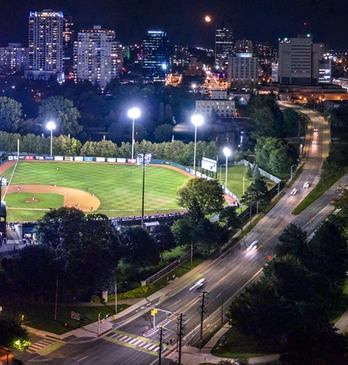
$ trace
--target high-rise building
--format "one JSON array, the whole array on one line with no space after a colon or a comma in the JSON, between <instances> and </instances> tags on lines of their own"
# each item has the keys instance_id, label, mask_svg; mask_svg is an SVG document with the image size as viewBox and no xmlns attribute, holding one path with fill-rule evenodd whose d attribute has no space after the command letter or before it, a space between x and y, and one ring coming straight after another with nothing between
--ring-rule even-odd
<instances>
[{"instance_id":1,"label":"high-rise building","mask_svg":"<svg viewBox=\"0 0 348 365\"><path fill-rule=\"evenodd\" d=\"M143 60L143 67L145 76L152 77L159 77L163 78L167 71L169 67L169 46L166 32L158 30L151 30L147 32L147 38L143 42L144 57Z\"/></svg>"},{"instance_id":2,"label":"high-rise building","mask_svg":"<svg viewBox=\"0 0 348 365\"><path fill-rule=\"evenodd\" d=\"M73 20L71 16L65 16L64 19L63 41L64 51L63 61L64 63L64 71L68 78L72 78L73 72L73 57L74 35L74 24Z\"/></svg>"},{"instance_id":3,"label":"high-rise building","mask_svg":"<svg viewBox=\"0 0 348 365\"><path fill-rule=\"evenodd\" d=\"M318 82L322 84L330 84L332 81L332 66L331 59L321 59L319 62L319 73Z\"/></svg>"},{"instance_id":4,"label":"high-rise building","mask_svg":"<svg viewBox=\"0 0 348 365\"><path fill-rule=\"evenodd\" d=\"M252 53L239 53L235 55L237 56L230 57L228 67L227 78L229 83L240 85L248 85L253 84L257 81L258 77L258 57L253 57Z\"/></svg>"},{"instance_id":5,"label":"high-rise building","mask_svg":"<svg viewBox=\"0 0 348 365\"><path fill-rule=\"evenodd\" d=\"M61 77L63 73L63 40L64 18L63 13L59 11L45 10L41 11L30 12L29 19L29 62L27 76L28 78L41 79L45 79L46 80L54 76Z\"/></svg>"},{"instance_id":6,"label":"high-rise building","mask_svg":"<svg viewBox=\"0 0 348 365\"><path fill-rule=\"evenodd\" d=\"M174 71L180 70L179 71L185 70L189 66L190 60L191 55L187 46L178 45L174 45L172 49L172 53L170 59L171 66Z\"/></svg>"},{"instance_id":7,"label":"high-rise building","mask_svg":"<svg viewBox=\"0 0 348 365\"><path fill-rule=\"evenodd\" d=\"M308 85L317 84L319 77L319 60L321 59L323 50L323 45L318 43L314 43L310 34L305 35L307 36L299 36L296 38L286 38L279 40L279 64L278 69L279 83L289 85Z\"/></svg>"},{"instance_id":8,"label":"high-rise building","mask_svg":"<svg viewBox=\"0 0 348 365\"><path fill-rule=\"evenodd\" d=\"M7 47L0 47L0 72L5 73L13 74L19 72L23 72L27 68L28 62L28 48L24 47L21 43L9 43Z\"/></svg>"},{"instance_id":9,"label":"high-rise building","mask_svg":"<svg viewBox=\"0 0 348 365\"><path fill-rule=\"evenodd\" d=\"M76 82L81 81L88 81L99 86L103 90L111 80L117 77L122 66L122 48L115 38L115 31L107 29L102 29L101 26L94 26L93 29L88 29L78 32L77 39L74 43L74 77Z\"/></svg>"},{"instance_id":10,"label":"high-rise building","mask_svg":"<svg viewBox=\"0 0 348 365\"><path fill-rule=\"evenodd\" d=\"M237 40L235 41L234 50L235 53L253 53L253 43L251 40L243 39L241 40Z\"/></svg>"},{"instance_id":11,"label":"high-rise building","mask_svg":"<svg viewBox=\"0 0 348 365\"><path fill-rule=\"evenodd\" d=\"M221 27L217 27L215 33L215 64L217 68L222 70L226 70L228 65L228 58L234 55L234 48L233 33L231 29L224 26Z\"/></svg>"}]
</instances>

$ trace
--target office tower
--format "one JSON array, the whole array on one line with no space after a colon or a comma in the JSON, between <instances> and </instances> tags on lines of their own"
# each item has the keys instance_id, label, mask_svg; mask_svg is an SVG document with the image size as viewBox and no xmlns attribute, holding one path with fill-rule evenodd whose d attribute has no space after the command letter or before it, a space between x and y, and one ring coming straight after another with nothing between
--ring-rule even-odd
<instances>
[{"instance_id":1,"label":"office tower","mask_svg":"<svg viewBox=\"0 0 348 365\"><path fill-rule=\"evenodd\" d=\"M64 67L64 71L67 76L69 79L73 78L73 57L74 35L74 24L73 20L71 16L65 16L64 19L63 42L64 54L63 59Z\"/></svg>"},{"instance_id":2,"label":"office tower","mask_svg":"<svg viewBox=\"0 0 348 365\"><path fill-rule=\"evenodd\" d=\"M243 39L241 40L236 40L235 42L234 51L236 54L239 53L253 53L253 44L251 40Z\"/></svg>"},{"instance_id":3,"label":"office tower","mask_svg":"<svg viewBox=\"0 0 348 365\"><path fill-rule=\"evenodd\" d=\"M248 85L253 84L257 81L258 77L258 61L257 57L253 57L252 53L239 53L234 56L229 58L228 70L227 74L228 82L232 83L232 86L237 85Z\"/></svg>"},{"instance_id":4,"label":"office tower","mask_svg":"<svg viewBox=\"0 0 348 365\"><path fill-rule=\"evenodd\" d=\"M321 59L319 62L319 73L318 82L322 84L330 84L332 81L332 66L331 59Z\"/></svg>"},{"instance_id":5,"label":"office tower","mask_svg":"<svg viewBox=\"0 0 348 365\"><path fill-rule=\"evenodd\" d=\"M8 74L12 74L22 72L27 68L28 62L28 48L24 47L21 43L10 43L5 47L0 47L0 72Z\"/></svg>"},{"instance_id":6,"label":"office tower","mask_svg":"<svg viewBox=\"0 0 348 365\"><path fill-rule=\"evenodd\" d=\"M144 75L150 77L154 78L158 77L163 79L169 67L169 46L166 32L160 31L151 30L147 32L147 36L143 43L144 57L143 61L143 65Z\"/></svg>"},{"instance_id":7,"label":"office tower","mask_svg":"<svg viewBox=\"0 0 348 365\"><path fill-rule=\"evenodd\" d=\"M61 77L63 72L63 39L64 19L63 12L49 10L30 12L29 19L29 62L27 76L29 78L46 80L52 77Z\"/></svg>"},{"instance_id":8,"label":"office tower","mask_svg":"<svg viewBox=\"0 0 348 365\"><path fill-rule=\"evenodd\" d=\"M319 63L323 50L323 46L317 43L313 43L312 36L309 34L305 36L299 36L296 38L286 38L279 40L279 66L278 71L279 79L279 83L290 85L311 85L317 83L319 78Z\"/></svg>"},{"instance_id":9,"label":"office tower","mask_svg":"<svg viewBox=\"0 0 348 365\"><path fill-rule=\"evenodd\" d=\"M81 81L88 81L99 86L103 90L111 80L117 77L122 66L122 48L115 39L115 31L107 29L102 29L101 26L95 26L91 29L88 29L78 32L77 39L74 43L74 78L76 82Z\"/></svg>"},{"instance_id":10,"label":"office tower","mask_svg":"<svg viewBox=\"0 0 348 365\"><path fill-rule=\"evenodd\" d=\"M231 29L224 26L216 28L215 37L215 65L217 69L226 70L228 63L228 58L234 55L234 48L233 33Z\"/></svg>"}]
</instances>

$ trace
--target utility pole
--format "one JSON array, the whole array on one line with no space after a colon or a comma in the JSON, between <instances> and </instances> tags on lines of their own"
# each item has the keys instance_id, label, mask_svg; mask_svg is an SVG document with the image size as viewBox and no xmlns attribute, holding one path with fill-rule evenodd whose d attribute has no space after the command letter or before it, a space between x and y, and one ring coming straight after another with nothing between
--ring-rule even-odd
<instances>
[{"instance_id":1,"label":"utility pole","mask_svg":"<svg viewBox=\"0 0 348 365\"><path fill-rule=\"evenodd\" d=\"M182 347L183 329L183 314L181 313L178 318L177 327L177 335L178 353L178 365L182 365L181 361L182 357Z\"/></svg>"},{"instance_id":2,"label":"utility pole","mask_svg":"<svg viewBox=\"0 0 348 365\"><path fill-rule=\"evenodd\" d=\"M162 354L163 338L163 329L164 328L160 327L159 332L159 359L158 364L161 365L162 363Z\"/></svg>"},{"instance_id":3,"label":"utility pole","mask_svg":"<svg viewBox=\"0 0 348 365\"><path fill-rule=\"evenodd\" d=\"M202 348L203 336L203 329L204 315L206 312L206 296L208 293L207 291L203 291L202 294L201 305L200 309L201 313L200 324L200 344Z\"/></svg>"},{"instance_id":4,"label":"utility pole","mask_svg":"<svg viewBox=\"0 0 348 365\"><path fill-rule=\"evenodd\" d=\"M114 295L115 299L114 308L115 314L117 314L117 303L118 305L117 300L117 277L115 277L114 288Z\"/></svg>"},{"instance_id":5,"label":"utility pole","mask_svg":"<svg viewBox=\"0 0 348 365\"><path fill-rule=\"evenodd\" d=\"M193 259L193 242L191 242L190 258L191 267L192 269Z\"/></svg>"},{"instance_id":6,"label":"utility pole","mask_svg":"<svg viewBox=\"0 0 348 365\"><path fill-rule=\"evenodd\" d=\"M57 319L57 315L58 299L58 286L59 282L58 281L58 276L56 279L56 283L55 298L54 316L54 320L56 321Z\"/></svg>"},{"instance_id":7,"label":"utility pole","mask_svg":"<svg viewBox=\"0 0 348 365\"><path fill-rule=\"evenodd\" d=\"M141 227L144 227L144 207L145 189L145 153L143 153L142 160L142 173L143 171L142 178L142 202L141 219Z\"/></svg>"}]
</instances>

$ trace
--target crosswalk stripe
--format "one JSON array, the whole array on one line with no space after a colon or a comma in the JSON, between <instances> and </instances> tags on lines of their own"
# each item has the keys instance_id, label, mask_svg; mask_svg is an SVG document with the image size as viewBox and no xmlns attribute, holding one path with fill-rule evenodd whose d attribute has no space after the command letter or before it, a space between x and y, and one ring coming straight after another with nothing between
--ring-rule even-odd
<instances>
[{"instance_id":1,"label":"crosswalk stripe","mask_svg":"<svg viewBox=\"0 0 348 365\"><path fill-rule=\"evenodd\" d=\"M133 340L129 341L129 344L132 344L138 340L136 339L131 339Z\"/></svg>"},{"instance_id":2,"label":"crosswalk stripe","mask_svg":"<svg viewBox=\"0 0 348 365\"><path fill-rule=\"evenodd\" d=\"M134 346L138 346L139 344L143 344L143 341L139 340L138 340L132 344L136 345Z\"/></svg>"}]
</instances>

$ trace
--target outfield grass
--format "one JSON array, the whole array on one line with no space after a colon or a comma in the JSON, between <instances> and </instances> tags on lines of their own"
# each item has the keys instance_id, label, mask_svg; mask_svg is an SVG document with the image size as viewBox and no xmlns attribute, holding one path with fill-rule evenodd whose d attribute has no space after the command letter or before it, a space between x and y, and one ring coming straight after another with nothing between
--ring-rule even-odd
<instances>
[{"instance_id":1,"label":"outfield grass","mask_svg":"<svg viewBox=\"0 0 348 365\"><path fill-rule=\"evenodd\" d=\"M98 212L113 216L141 215L142 167L138 166L89 163L32 162L19 162L11 184L41 184L54 185L79 189L95 194L101 203ZM146 214L155 213L162 213L180 210L177 201L176 191L189 179L179 172L162 167L146 166L145 210ZM27 216L28 211L11 210L12 204L9 204L9 220L30 220ZM38 218L45 212L32 211L28 216ZM54 206L54 200L47 199L47 208ZM8 179L12 172L13 167L7 171L5 175ZM16 199L9 194L6 199Z\"/></svg>"}]
</instances>

